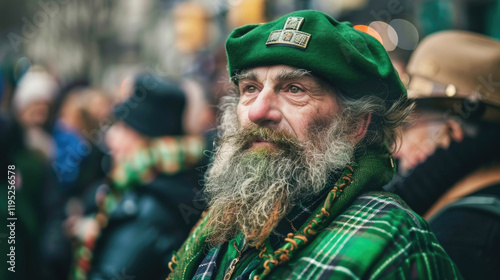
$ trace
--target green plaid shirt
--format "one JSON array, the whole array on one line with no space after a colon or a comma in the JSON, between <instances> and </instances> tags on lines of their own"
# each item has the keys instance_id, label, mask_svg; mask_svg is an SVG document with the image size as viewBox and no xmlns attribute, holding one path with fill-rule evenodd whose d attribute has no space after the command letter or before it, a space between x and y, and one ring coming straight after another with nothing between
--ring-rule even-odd
<instances>
[{"instance_id":1,"label":"green plaid shirt","mask_svg":"<svg viewBox=\"0 0 500 280\"><path fill-rule=\"evenodd\" d=\"M371 192L358 198L345 212L340 215L310 244L309 248L297 255L294 260L277 269L269 278L274 279L412 279L461 279L460 275L455 266L437 241L425 220L410 210L399 198L385 193Z\"/></svg>"},{"instance_id":2,"label":"green plaid shirt","mask_svg":"<svg viewBox=\"0 0 500 280\"><path fill-rule=\"evenodd\" d=\"M366 191L374 188L366 186L368 182L379 186L384 181L380 175L386 170L381 157L359 160L355 173L353 184L347 187L342 199L338 200L337 205L346 204L328 222L322 230L303 247L296 251L287 262L276 266L263 279L440 279L463 279L456 267L437 241L425 220L416 214L398 197L392 194L376 191ZM244 241L242 234L225 244L209 250L204 242L204 225L207 219L207 215L176 255L176 264L170 279L222 279L229 269L229 264L237 255L233 242L240 250ZM259 252L253 247L243 252L231 278L240 280L253 279L257 275L262 275L264 260L259 257ZM269 243L274 251L280 247ZM312 217L317 214L317 210L307 215ZM305 211L309 207L301 207Z\"/></svg>"}]
</instances>

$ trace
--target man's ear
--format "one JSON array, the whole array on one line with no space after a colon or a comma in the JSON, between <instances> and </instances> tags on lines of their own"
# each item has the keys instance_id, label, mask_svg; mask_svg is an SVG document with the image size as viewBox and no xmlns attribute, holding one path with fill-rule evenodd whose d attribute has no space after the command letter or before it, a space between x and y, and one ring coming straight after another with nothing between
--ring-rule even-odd
<instances>
[{"instance_id":1,"label":"man's ear","mask_svg":"<svg viewBox=\"0 0 500 280\"><path fill-rule=\"evenodd\" d=\"M369 113L369 114L360 119L360 122L357 130L355 136L355 141L358 142L364 137L368 129L369 125L371 121L372 113Z\"/></svg>"},{"instance_id":2,"label":"man's ear","mask_svg":"<svg viewBox=\"0 0 500 280\"><path fill-rule=\"evenodd\" d=\"M453 120L449 120L446 122L446 126L448 133L449 137L451 137L454 141L459 142L463 140L464 136L464 131L462 127L461 127L459 123Z\"/></svg>"}]
</instances>

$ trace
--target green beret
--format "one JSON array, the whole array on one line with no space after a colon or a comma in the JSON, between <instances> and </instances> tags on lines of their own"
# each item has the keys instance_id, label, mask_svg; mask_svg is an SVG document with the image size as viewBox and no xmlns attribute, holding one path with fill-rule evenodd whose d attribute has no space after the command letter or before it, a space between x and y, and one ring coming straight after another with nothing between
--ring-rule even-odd
<instances>
[{"instance_id":1,"label":"green beret","mask_svg":"<svg viewBox=\"0 0 500 280\"><path fill-rule=\"evenodd\" d=\"M324 79L350 97L357 98L367 95L372 95L380 97L386 100L395 100L406 95L406 91L387 53L381 43L372 36L353 28L349 22L340 22L321 12L310 10L293 12L273 21L258 25L248 25L235 29L229 36L225 44L228 60L229 73L232 76L246 69L262 66L268 66L281 64L307 70Z\"/></svg>"}]
</instances>

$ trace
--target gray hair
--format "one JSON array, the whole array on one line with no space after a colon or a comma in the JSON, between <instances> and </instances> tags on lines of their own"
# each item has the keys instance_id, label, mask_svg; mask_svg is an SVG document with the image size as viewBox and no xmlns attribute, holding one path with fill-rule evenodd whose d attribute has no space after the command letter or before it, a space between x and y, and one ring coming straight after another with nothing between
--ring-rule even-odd
<instances>
[{"instance_id":1,"label":"gray hair","mask_svg":"<svg viewBox=\"0 0 500 280\"><path fill-rule=\"evenodd\" d=\"M386 144L394 151L397 150L398 140L401 136L398 128L404 125L408 122L408 117L412 112L415 106L414 101L406 99L406 96L392 102L384 100L379 97L367 95L358 99L350 98L336 89L335 94L344 111L346 116L349 116L353 119L360 119L371 113L372 115L368 129L365 135L358 145L362 147L371 146L378 146Z\"/></svg>"}]
</instances>

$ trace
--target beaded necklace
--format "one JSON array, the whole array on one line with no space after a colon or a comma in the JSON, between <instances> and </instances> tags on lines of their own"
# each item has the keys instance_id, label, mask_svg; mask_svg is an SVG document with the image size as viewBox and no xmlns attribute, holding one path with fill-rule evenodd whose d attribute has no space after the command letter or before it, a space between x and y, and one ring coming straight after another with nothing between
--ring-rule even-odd
<instances>
[{"instance_id":1,"label":"beaded necklace","mask_svg":"<svg viewBox=\"0 0 500 280\"><path fill-rule=\"evenodd\" d=\"M297 249L302 247L321 230L321 226L330 215L330 210L333 204L340 196L343 192L343 189L349 185L353 179L353 168L348 164L340 180L338 180L333 189L329 192L321 210L305 227L300 229L294 233L288 233L285 239L286 243L282 246L273 252L270 248L269 241L262 243L256 248L261 250L258 257L264 261L263 265L264 271L259 275L255 275L252 280L259 280L263 277L269 274L274 267L281 265L289 261L292 255Z\"/></svg>"}]
</instances>

